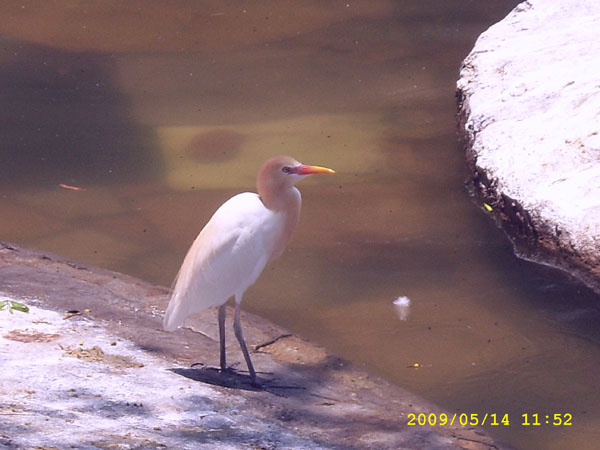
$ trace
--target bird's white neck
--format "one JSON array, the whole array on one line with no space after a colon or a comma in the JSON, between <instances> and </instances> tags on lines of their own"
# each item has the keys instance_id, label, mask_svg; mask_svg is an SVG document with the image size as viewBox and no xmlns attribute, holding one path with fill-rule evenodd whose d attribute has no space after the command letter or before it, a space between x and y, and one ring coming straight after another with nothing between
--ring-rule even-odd
<instances>
[{"instance_id":1,"label":"bird's white neck","mask_svg":"<svg viewBox=\"0 0 600 450\"><path fill-rule=\"evenodd\" d=\"M283 219L283 227L281 233L277 239L270 259L280 256L283 252L287 244L291 238L299 220L301 205L301 195L299 190L292 186L279 193L275 198L267 196L265 199L262 195L260 197L265 207L275 214L281 214Z\"/></svg>"}]
</instances>

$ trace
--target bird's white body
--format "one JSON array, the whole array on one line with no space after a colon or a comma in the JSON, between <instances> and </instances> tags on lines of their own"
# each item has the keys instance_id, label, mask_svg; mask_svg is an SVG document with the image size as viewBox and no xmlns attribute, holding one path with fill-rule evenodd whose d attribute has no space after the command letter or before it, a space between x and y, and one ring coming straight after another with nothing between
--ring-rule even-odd
<instances>
[{"instance_id":1,"label":"bird's white body","mask_svg":"<svg viewBox=\"0 0 600 450\"><path fill-rule=\"evenodd\" d=\"M224 203L214 214L195 240L187 254L176 279L163 322L164 330L171 331L182 325L188 316L210 307L219 306L220 366L223 371L227 370L225 337L226 301L235 295L234 331L247 364L252 384L256 383L256 374L243 336L240 315L240 305L244 291L255 282L268 262L281 254L289 241L298 222L301 206L301 196L295 184L308 175L320 173L335 173L332 169L316 166L306 166L287 156L276 156L266 161L260 169L257 179L257 194L247 192L236 195Z\"/></svg>"},{"instance_id":2,"label":"bird's white body","mask_svg":"<svg viewBox=\"0 0 600 450\"><path fill-rule=\"evenodd\" d=\"M185 258L176 280L164 321L164 329L171 332L184 323L186 317L210 307L220 306L233 296L240 302L244 291L255 282L269 260L276 257L280 241L286 225L284 212L267 209L257 194L246 192L234 196L219 207L193 243ZM299 199L301 193L293 188Z\"/></svg>"}]
</instances>

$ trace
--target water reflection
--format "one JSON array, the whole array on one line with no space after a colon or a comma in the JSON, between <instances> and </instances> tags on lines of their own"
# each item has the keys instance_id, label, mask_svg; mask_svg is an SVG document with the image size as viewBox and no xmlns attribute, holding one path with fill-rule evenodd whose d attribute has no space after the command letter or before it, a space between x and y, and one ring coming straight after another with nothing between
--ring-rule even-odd
<instances>
[{"instance_id":1,"label":"water reflection","mask_svg":"<svg viewBox=\"0 0 600 450\"><path fill-rule=\"evenodd\" d=\"M212 8L182 1L180 9L164 11L160 3L146 2L143 11L130 2L116 13L106 4L43 6L30 11L0 5L0 31L5 35L0 73L9 107L1 117L7 134L3 149L0 238L50 250L169 286L190 243L215 209L234 193L253 188L257 167L273 153L289 153L303 161L335 167L335 178L302 182L303 215L291 247L246 294L244 306L318 342L362 365L457 412L511 414L511 427L489 427L490 432L520 448L584 448L600 434L600 395L590 374L600 371L598 297L555 271L515 259L509 242L467 198L463 188L463 153L456 145L454 84L460 62L485 26L501 18L517 1L460 2L332 2L326 9L318 2L264 2L259 6L214 3ZM525 412L574 414L574 426L529 428L517 424ZM412 299L411 314L405 323L395 316L392 301L403 294ZM66 191L58 183L86 185L87 191ZM43 126L43 136L36 135L35 124ZM60 140L51 134L60 129Z\"/></svg>"},{"instance_id":2,"label":"water reflection","mask_svg":"<svg viewBox=\"0 0 600 450\"><path fill-rule=\"evenodd\" d=\"M159 174L160 161L153 130L135 122L131 115L129 99L114 82L115 65L110 55L96 55L85 53L77 53L20 42L4 38L0 51L0 84L2 88L2 138L0 145L2 160L0 167L0 183L21 186L49 186L61 183L83 183L88 184L130 182L143 177L149 178Z\"/></svg>"}]
</instances>

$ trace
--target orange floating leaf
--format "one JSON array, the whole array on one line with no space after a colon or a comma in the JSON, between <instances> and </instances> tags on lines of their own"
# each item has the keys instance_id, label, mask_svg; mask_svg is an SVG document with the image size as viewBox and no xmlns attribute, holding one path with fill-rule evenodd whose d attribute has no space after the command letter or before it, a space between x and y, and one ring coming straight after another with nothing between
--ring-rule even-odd
<instances>
[{"instance_id":1,"label":"orange floating leaf","mask_svg":"<svg viewBox=\"0 0 600 450\"><path fill-rule=\"evenodd\" d=\"M70 190L77 191L84 191L87 189L79 187L65 184L59 184L59 187Z\"/></svg>"}]
</instances>

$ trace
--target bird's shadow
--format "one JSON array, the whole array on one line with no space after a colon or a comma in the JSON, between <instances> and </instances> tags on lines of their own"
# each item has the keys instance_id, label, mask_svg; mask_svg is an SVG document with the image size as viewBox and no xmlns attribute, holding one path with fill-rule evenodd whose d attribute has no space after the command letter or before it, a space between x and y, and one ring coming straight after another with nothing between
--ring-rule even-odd
<instances>
[{"instance_id":1,"label":"bird's shadow","mask_svg":"<svg viewBox=\"0 0 600 450\"><path fill-rule=\"evenodd\" d=\"M281 395L272 390L305 390L306 388L302 386L286 386L275 383L271 380L257 378L256 383L252 383L249 375L242 373L230 368L224 371L215 367L202 367L180 368L173 368L168 370L172 372L192 380L223 387L234 389L259 392L263 391L272 393L276 395Z\"/></svg>"},{"instance_id":2,"label":"bird's shadow","mask_svg":"<svg viewBox=\"0 0 600 450\"><path fill-rule=\"evenodd\" d=\"M256 391L262 391L261 384L253 384L250 379L249 375L242 374L232 369L223 371L215 367L193 367L189 368L176 368L168 369L172 372L192 380L218 386L241 390Z\"/></svg>"}]
</instances>

